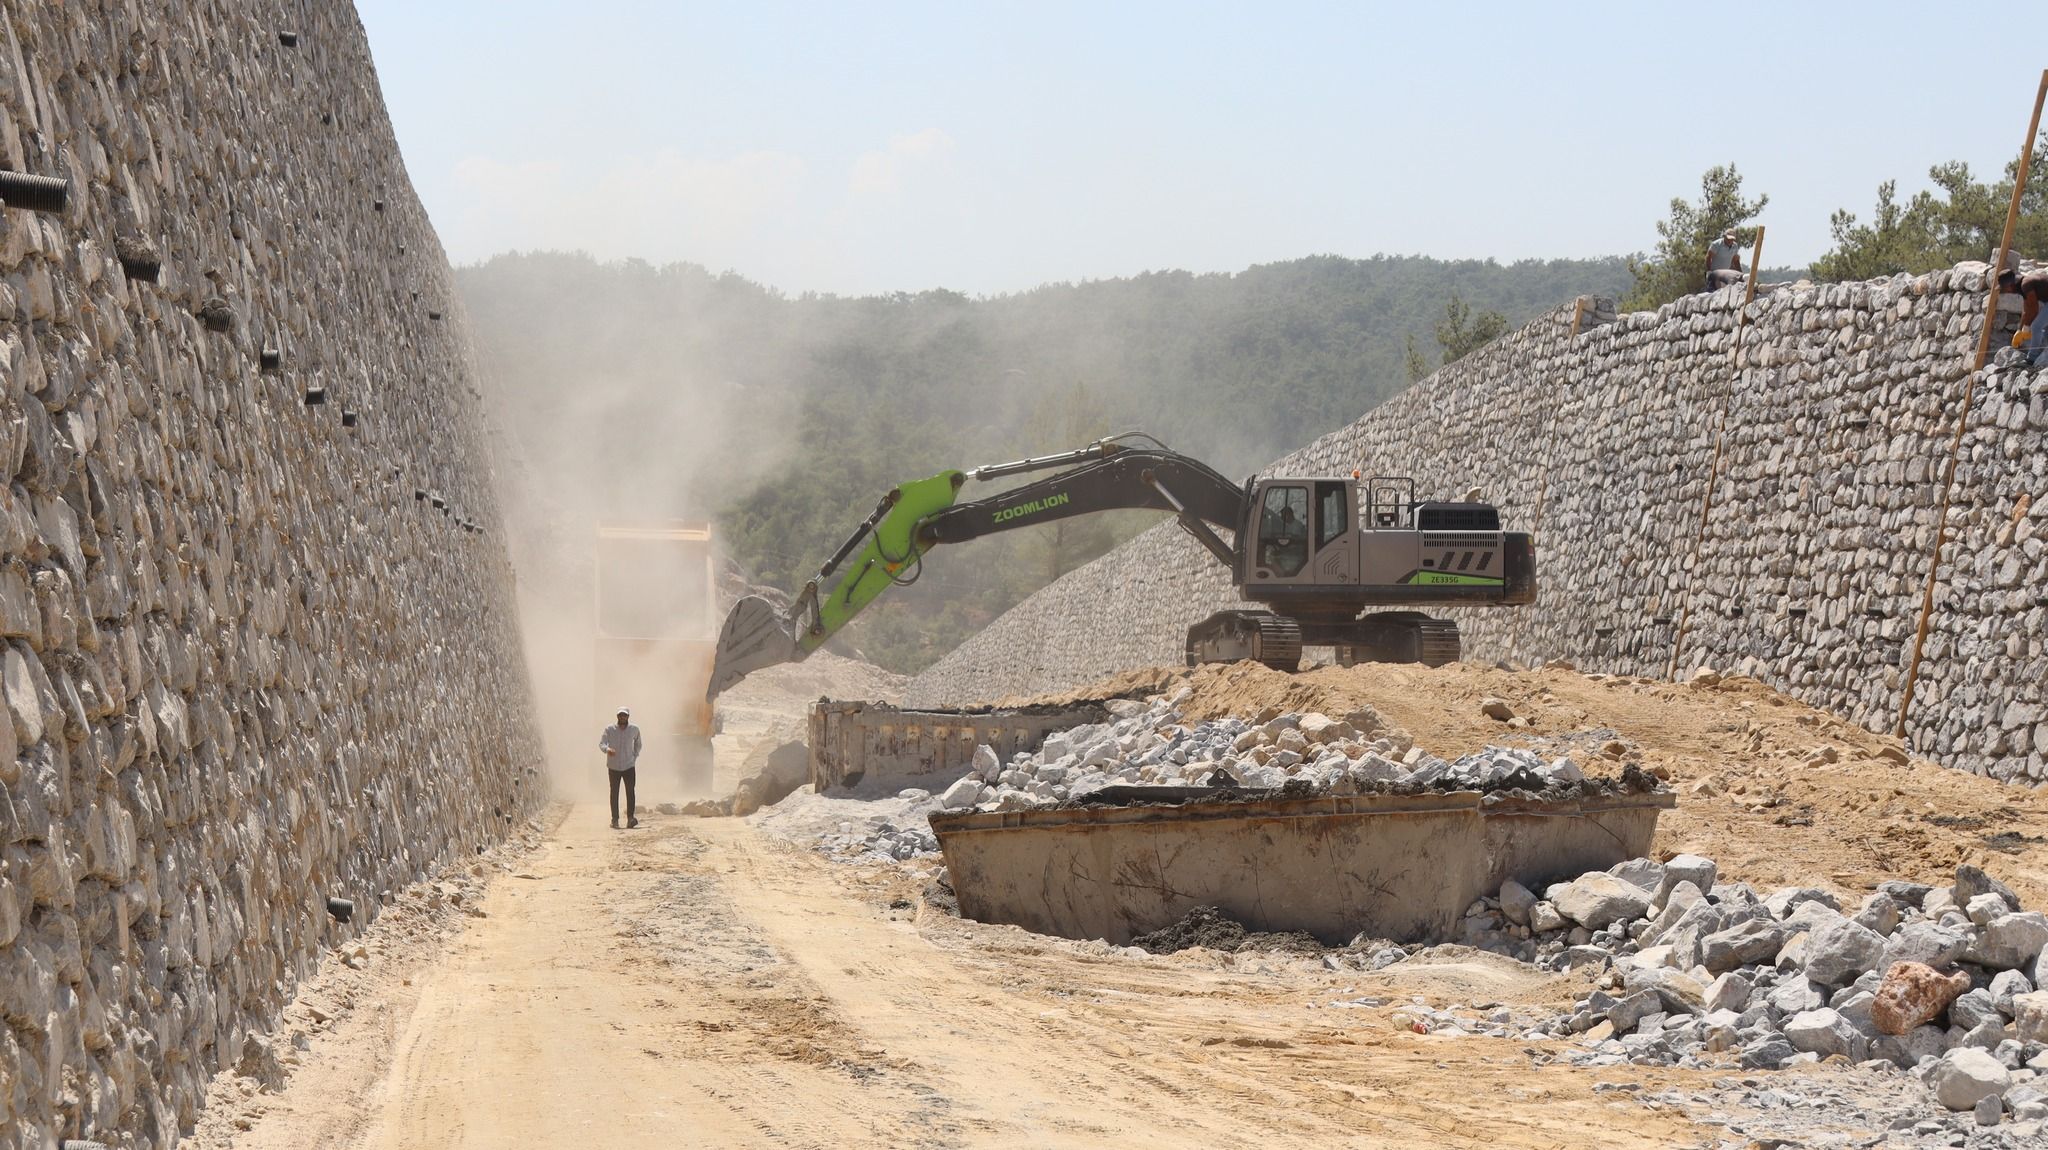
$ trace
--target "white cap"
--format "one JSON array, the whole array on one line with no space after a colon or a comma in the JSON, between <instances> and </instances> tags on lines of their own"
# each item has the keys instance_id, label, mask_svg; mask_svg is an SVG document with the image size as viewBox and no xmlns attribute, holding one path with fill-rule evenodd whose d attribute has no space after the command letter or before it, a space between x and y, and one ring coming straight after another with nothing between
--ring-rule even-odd
<instances>
[{"instance_id":1,"label":"white cap","mask_svg":"<svg viewBox=\"0 0 2048 1150\"><path fill-rule=\"evenodd\" d=\"M617 709L616 714L621 715L625 715L629 717L631 713L629 708L622 706Z\"/></svg>"}]
</instances>

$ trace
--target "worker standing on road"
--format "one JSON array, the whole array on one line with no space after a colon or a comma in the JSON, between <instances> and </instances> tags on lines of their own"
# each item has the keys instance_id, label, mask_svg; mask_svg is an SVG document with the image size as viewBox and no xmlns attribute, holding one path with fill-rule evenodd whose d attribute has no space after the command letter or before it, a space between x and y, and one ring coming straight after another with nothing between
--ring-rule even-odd
<instances>
[{"instance_id":1,"label":"worker standing on road","mask_svg":"<svg viewBox=\"0 0 2048 1150\"><path fill-rule=\"evenodd\" d=\"M2001 292L2016 292L2023 297L2023 305L2020 326L2014 337L2012 346L2027 352L2029 366L2040 366L2044 358L2048 358L2048 308L2043 308L2043 301L2048 298L2048 269L2037 269L2022 275L2016 270L2009 268L2001 272L1998 282Z\"/></svg>"},{"instance_id":2,"label":"worker standing on road","mask_svg":"<svg viewBox=\"0 0 2048 1150\"><path fill-rule=\"evenodd\" d=\"M611 828L619 828L619 794L622 783L625 790L628 828L637 827L638 823L635 811L636 762L643 745L638 727L630 723L630 711L622 706L617 712L615 725L606 727L600 738L600 748L607 757L610 786Z\"/></svg>"},{"instance_id":3,"label":"worker standing on road","mask_svg":"<svg viewBox=\"0 0 2048 1150\"><path fill-rule=\"evenodd\" d=\"M1705 291L1710 292L1742 281L1744 271L1734 229L1729 229L1709 246L1707 255Z\"/></svg>"}]
</instances>

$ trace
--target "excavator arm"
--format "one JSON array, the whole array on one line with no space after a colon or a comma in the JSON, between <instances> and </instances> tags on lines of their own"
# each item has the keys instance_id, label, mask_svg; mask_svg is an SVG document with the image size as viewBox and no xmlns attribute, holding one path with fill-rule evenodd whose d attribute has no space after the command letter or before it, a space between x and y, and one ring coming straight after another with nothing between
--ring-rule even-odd
<instances>
[{"instance_id":1,"label":"excavator arm","mask_svg":"<svg viewBox=\"0 0 2048 1150\"><path fill-rule=\"evenodd\" d=\"M1205 465L1140 435L1108 437L1073 451L962 471L948 471L892 489L783 611L758 595L744 598L734 605L721 630L706 698L714 698L757 669L807 658L892 585L915 581L926 552L937 545L964 542L995 533L1108 510L1147 509L1169 512L1235 575L1239 566L1236 552L1211 527L1240 531L1247 504L1245 490ZM983 500L956 502L957 493L968 481L991 481L1020 473L1066 469ZM1133 439L1142 439L1150 446L1130 446Z\"/></svg>"}]
</instances>

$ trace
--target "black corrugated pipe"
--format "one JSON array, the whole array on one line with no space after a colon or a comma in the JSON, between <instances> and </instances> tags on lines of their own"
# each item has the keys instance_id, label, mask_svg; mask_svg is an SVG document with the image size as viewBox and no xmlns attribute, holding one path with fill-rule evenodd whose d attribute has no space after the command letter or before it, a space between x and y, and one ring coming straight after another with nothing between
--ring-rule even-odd
<instances>
[{"instance_id":1,"label":"black corrugated pipe","mask_svg":"<svg viewBox=\"0 0 2048 1150\"><path fill-rule=\"evenodd\" d=\"M25 210L49 213L62 213L68 206L69 184L63 179L10 171L0 171L0 199L9 207Z\"/></svg>"}]
</instances>

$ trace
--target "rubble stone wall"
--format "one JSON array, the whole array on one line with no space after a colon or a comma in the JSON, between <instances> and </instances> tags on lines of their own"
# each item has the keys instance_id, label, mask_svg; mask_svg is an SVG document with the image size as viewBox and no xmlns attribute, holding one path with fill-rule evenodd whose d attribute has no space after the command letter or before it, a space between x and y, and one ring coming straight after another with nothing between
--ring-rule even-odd
<instances>
[{"instance_id":1,"label":"rubble stone wall","mask_svg":"<svg viewBox=\"0 0 2048 1150\"><path fill-rule=\"evenodd\" d=\"M1739 291L1691 296L1656 311L1618 316L1596 307L1574 336L1575 305L1538 319L1273 465L1266 474L1411 474L1424 497L1459 498L1473 486L1502 508L1509 526L1536 532L1541 597L1531 609L1457 610L1468 660L1571 659L1585 669L1659 676L1706 666L1749 674L1883 733L1897 721L1958 415L1984 312L1982 264L1927 275L1851 284L1786 286L1753 300L1738 356ZM1994 369L1978 379L1969 432L1959 453L1947 544L1907 736L1918 754L2001 779L2048 779L2047 671L2048 543L2041 536L2048 483L2048 410L2029 372ZM909 684L909 705L954 704L1074 686L1133 666L1180 662L1186 625L1234 602L1225 571L1169 522L1043 589ZM1994 348L2016 323L2002 313Z\"/></svg>"},{"instance_id":2,"label":"rubble stone wall","mask_svg":"<svg viewBox=\"0 0 2048 1150\"><path fill-rule=\"evenodd\" d=\"M478 408L476 370L446 259L401 166L359 21L350 4L48 0L0 4L0 167L68 179L71 204L58 215L0 209L0 843L0 1147L44 1147L78 1137L130 1148L172 1146L216 1069L236 1066L324 951L358 931L402 885L495 841L544 798L506 558ZM354 900L352 924L329 917L329 896Z\"/></svg>"}]
</instances>

